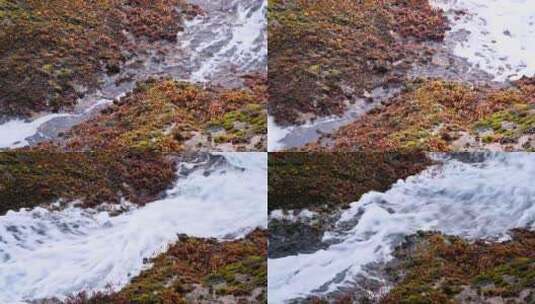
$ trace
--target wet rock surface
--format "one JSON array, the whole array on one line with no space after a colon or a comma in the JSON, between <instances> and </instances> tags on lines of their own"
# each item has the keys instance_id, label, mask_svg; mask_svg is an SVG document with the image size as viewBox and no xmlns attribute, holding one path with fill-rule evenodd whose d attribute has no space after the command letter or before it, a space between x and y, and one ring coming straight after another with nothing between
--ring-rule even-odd
<instances>
[{"instance_id":1,"label":"wet rock surface","mask_svg":"<svg viewBox=\"0 0 535 304\"><path fill-rule=\"evenodd\" d=\"M530 4L522 1L501 9L508 12L492 18L493 7L502 5L495 3L437 0L429 2L441 16L448 18L447 27L437 27L436 32L445 31L440 35L435 33L426 39L421 39L425 34L414 39L412 29L423 30L428 23L422 15L419 19L397 20L399 35L393 37L409 51L399 60L386 61L383 66L386 74L394 76L384 78L359 94L356 86L350 84L353 75L342 77L336 83L345 85L349 83L354 92L348 96L343 89L345 96L340 104L346 107L344 111L333 110L334 106L324 114L300 115L290 123L281 121L271 108L269 113L274 116L270 124L270 150L296 149L305 151L314 150L348 151L359 150L373 151L389 149L383 146L373 146L374 143L396 131L391 130L377 138L364 135L383 127L382 123L394 125L384 117L398 116L421 116L416 120L424 120L426 115L433 114L431 109L419 110L408 100L399 101L399 96L412 87L415 81L440 81L480 89L505 90L516 87L515 81L524 76L530 77L533 64L523 55L530 46L524 45L530 38L525 32L531 28L533 16L528 13ZM502 136L503 132L484 133L468 131L443 129L439 121L436 125L423 127L414 122L401 136L401 143L392 145L394 150L419 149L418 139L423 134L439 135L450 147L427 147L423 150L462 151L533 151L534 139L529 133ZM328 94L319 93L314 96L331 96L323 100L335 104L339 99ZM414 13L425 11L419 2L408 9ZM286 94L280 94L281 102L286 100L289 105L297 104L294 97L292 102ZM336 67L335 63L322 63L324 71ZM386 90L388 94L376 96L372 92L378 89ZM395 107L407 109L405 114L393 113ZM521 26L514 36L508 26ZM360 106L361 102L356 97L368 100L365 107ZM411 21L415 21L417 26L404 28ZM526 19L526 27L516 23ZM355 138L355 133L362 133L362 139ZM520 57L506 56L507 51ZM507 28L502 32L496 32L499 27ZM385 113L383 117L377 117L376 113ZM387 9L392 3L383 4ZM518 15L518 20L509 16ZM525 99L529 100L531 95L527 94ZM413 113L417 109L424 113ZM337 140L346 144L336 144ZM401 13L402 18L408 16Z\"/></svg>"},{"instance_id":2,"label":"wet rock surface","mask_svg":"<svg viewBox=\"0 0 535 304\"><path fill-rule=\"evenodd\" d=\"M531 292L530 282L532 263L524 259L532 259L533 244L530 230L533 226L530 195L519 194L527 190L516 181L512 183L503 182L503 176L516 176L531 172L531 155L527 153L457 153L453 154L433 153L429 156L437 163L423 172L396 183L384 193L371 191L341 212L334 224L321 232L304 229L302 223L317 227L315 223L328 218L327 213L293 212L286 214L271 210L270 219L284 219L300 223L296 227L309 236L302 237L302 253L290 247L295 253L287 256L269 257L270 269L275 269L270 276L270 293L276 300L300 303L412 303L473 303L466 297L476 291L475 303L485 303L491 300L519 303L526 300ZM411 243L415 234L426 239L399 257L406 243ZM320 248L313 252L309 251L308 239L319 239L321 234ZM480 293L473 283L490 277L494 285L485 282ZM509 219L503 217L516 208L524 209ZM291 225L286 236L292 245L299 244L291 238ZM420 228L429 231L442 231L445 235L430 232L416 233ZM519 227L520 231L506 232ZM456 295L463 299L457 300Z\"/></svg>"},{"instance_id":3,"label":"wet rock surface","mask_svg":"<svg viewBox=\"0 0 535 304\"><path fill-rule=\"evenodd\" d=\"M109 151L128 150L145 150L166 152L201 151L265 151L266 141L266 109L265 80L258 76L250 76L246 78L247 87L240 89L226 89L222 87L205 87L184 82L179 82L168 79L153 79L138 84L135 90L120 99L93 118L74 127L59 139L53 142L39 144L36 149L49 149L53 146L63 150L74 151L101 150Z\"/></svg>"},{"instance_id":4,"label":"wet rock surface","mask_svg":"<svg viewBox=\"0 0 535 304\"><path fill-rule=\"evenodd\" d=\"M74 126L99 116L102 109L107 107L135 88L137 83L143 82L152 77L170 77L177 80L220 86L230 89L237 89L247 87L247 80L242 77L247 74L265 74L267 58L267 39L265 13L266 9L266 2L261 0L251 1L240 1L236 0L219 2L201 1L191 1L175 12L185 18L174 22L181 27L172 35L167 35L162 39L137 39L133 33L125 32L125 47L134 46L139 52L118 63L116 72L101 76L97 91L79 85L79 89L85 91L85 96L77 102L73 109L57 117L44 113L39 113L26 120L17 120L17 125L30 129L26 132L34 135L21 134L20 140L4 143L0 142L0 146L11 147L37 144L42 141L53 140L67 132ZM220 150L262 150L262 134L253 134L256 136L251 143L241 148L230 145L223 146ZM0 125L0 132L18 132L10 129L14 127L9 125L10 119L5 118L5 125ZM210 143L202 140L198 143L206 149L211 149ZM35 119L43 117L42 122Z\"/></svg>"},{"instance_id":5,"label":"wet rock surface","mask_svg":"<svg viewBox=\"0 0 535 304\"><path fill-rule=\"evenodd\" d=\"M270 232L269 239L269 258L278 258L290 255L294 255L302 253L311 253L328 247L329 243L322 240L325 231L331 227L336 220L336 215L319 215L311 219L292 220L286 219L270 219L268 227Z\"/></svg>"},{"instance_id":6,"label":"wet rock surface","mask_svg":"<svg viewBox=\"0 0 535 304\"><path fill-rule=\"evenodd\" d=\"M420 79L407 84L407 88L399 95L391 99L385 106L375 108L359 120L339 129L334 135L324 136L331 142L320 141L306 146L303 150L356 151L479 151L483 150L500 151L531 151L531 140L529 132L534 123L533 108L529 86L525 81L518 81L509 87L497 87L489 86L479 87L460 82L454 82L442 80L428 80Z\"/></svg>"},{"instance_id":7,"label":"wet rock surface","mask_svg":"<svg viewBox=\"0 0 535 304\"><path fill-rule=\"evenodd\" d=\"M266 303L267 299L266 280L267 267L265 259L267 242L265 231L258 229L241 239L224 241L213 239L188 237L184 235L164 253L145 262L153 264L151 268L144 271L139 275L132 279L132 283L120 291L114 291L91 293L83 292L63 300L53 299L34 300L31 304L78 304L105 303L109 304L140 303L151 301L158 303L197 303L201 304L260 303Z\"/></svg>"}]
</instances>

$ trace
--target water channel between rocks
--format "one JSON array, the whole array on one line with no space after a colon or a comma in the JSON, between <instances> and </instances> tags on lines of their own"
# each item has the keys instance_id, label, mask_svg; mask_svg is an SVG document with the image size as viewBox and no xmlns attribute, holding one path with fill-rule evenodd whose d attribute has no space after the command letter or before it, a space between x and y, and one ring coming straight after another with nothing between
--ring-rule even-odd
<instances>
[{"instance_id":1,"label":"water channel between rocks","mask_svg":"<svg viewBox=\"0 0 535 304\"><path fill-rule=\"evenodd\" d=\"M0 123L0 149L22 147L53 138L95 115L102 109L134 88L136 82L151 77L167 76L179 80L230 87L242 86L240 76L249 73L267 73L267 0L227 0L223 1L191 0L191 4L197 5L203 10L203 14L185 22L184 31L177 34L177 43L162 42L150 43L142 41L135 41L148 51L144 54L135 57L126 63L119 74L101 79L103 83L99 90L80 99L73 111L64 113L41 113L30 119L13 119Z\"/></svg>"}]
</instances>

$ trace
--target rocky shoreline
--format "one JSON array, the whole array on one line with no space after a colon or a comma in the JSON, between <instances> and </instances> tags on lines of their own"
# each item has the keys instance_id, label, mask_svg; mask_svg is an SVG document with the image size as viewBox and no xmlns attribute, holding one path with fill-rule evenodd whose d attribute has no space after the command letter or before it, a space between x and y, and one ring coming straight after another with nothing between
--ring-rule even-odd
<instances>
[{"instance_id":1,"label":"rocky shoreline","mask_svg":"<svg viewBox=\"0 0 535 304\"><path fill-rule=\"evenodd\" d=\"M300 2L274 1L271 8L272 54L270 61L272 67L269 74L271 99L269 111L270 119L270 150L327 151L482 151L533 151L533 135L532 91L523 88L533 80L529 77L504 80L498 79L482 65L476 64L458 54L459 47L469 53L470 30L462 28L463 22L471 22L477 13L460 8L462 4L452 4L448 1L416 1L406 5L391 1L372 4L361 2L350 4L342 1L337 8L319 10L319 5L308 5ZM437 95L445 96L454 95L458 100L454 105L441 103L439 98L422 104L422 97L410 93L419 88L435 86ZM504 127L483 128L464 114L479 108L476 119L504 123ZM482 95L477 98L455 95L459 87ZM489 94L498 96L501 107L494 107L485 100ZM287 47L286 40L302 41L303 50ZM336 14L341 11L350 11L351 23ZM513 103L503 92L515 92L520 95ZM363 14L372 21L363 26L356 23ZM305 25L321 28L314 33L299 29ZM480 56L489 62L495 54L488 51ZM510 66L499 70L500 75L514 68ZM495 62L501 64L511 59L506 56ZM342 72L349 65L351 73ZM312 73L309 67L315 67L318 71ZM374 67L371 63L379 64L381 70ZM397 17L387 18L394 11ZM492 49L486 43L482 48ZM336 77L332 76L332 71L337 71ZM491 35L482 30L482 35Z\"/></svg>"},{"instance_id":2,"label":"rocky shoreline","mask_svg":"<svg viewBox=\"0 0 535 304\"><path fill-rule=\"evenodd\" d=\"M267 303L267 265L266 261L267 231L257 229L242 239L231 241L223 241L212 239L193 238L186 236L181 236L178 242L170 247L167 251L148 261L152 266L133 279L129 285L118 292L104 293L81 293L62 301L51 299L34 302L37 304L86 304L107 303L111 304L142 303L197 303L201 304L216 303Z\"/></svg>"},{"instance_id":3,"label":"rocky shoreline","mask_svg":"<svg viewBox=\"0 0 535 304\"><path fill-rule=\"evenodd\" d=\"M263 0L250 3L234 1L217 5L202 0L185 2L181 0L155 3L114 0L101 4L72 3L64 7L62 0L58 0L50 4L51 10L32 2L25 6L10 1L0 4L9 25L21 27L20 35L27 35L26 31L50 31L53 38L58 31L69 34L54 43L34 43L31 49L20 45L18 49L9 44L9 31L0 37L0 44L10 48L2 53L8 63L33 67L43 63L47 70L28 73L27 68L15 68L9 65L4 68L10 71L3 80L13 82L1 87L14 92L0 92L0 104L6 113L0 113L0 134L7 139L0 141L0 148L15 148L28 145L33 146L49 141L63 141L62 135L75 129L85 131L76 135L76 141L100 142L95 128L97 124L129 126L125 131L114 130L115 136L130 137L146 144L140 148L127 141L122 143L122 148L180 152L185 149L181 146L190 146L189 150L250 151L265 151L267 143L266 97L265 90L265 61L268 54L262 20L257 20L264 12ZM234 91L249 95L246 102L251 105L237 112L235 108L228 109L216 104L210 106L215 118L225 118L225 130L204 125L205 121L191 128L195 134L162 141L161 133L179 134L185 131L166 121L186 121L197 114L190 109L182 109L182 105L167 101L159 104L151 103L155 112L168 112L166 117L158 118L162 123L147 126L142 109L144 100L140 99L125 106L125 95L133 94L153 79L158 79L162 87L171 79L198 87L199 94L210 95L216 87L222 93L222 101ZM90 45L85 47L69 45L69 35L82 37L82 43ZM67 150L85 151L103 147L96 144L75 147ZM121 113L112 118L106 115L118 105L123 105ZM84 21L94 27L94 31L84 31ZM30 81L19 80L29 74L37 79ZM16 92L35 95L30 96L14 96ZM243 119L254 119L254 126L248 123ZM44 88L47 84L56 86L53 90ZM51 95L37 95L51 91L57 92ZM245 117L253 107L253 117ZM111 52L114 56L101 54L97 52ZM84 12L89 16L79 16L77 11ZM73 58L79 58L77 65L71 62ZM20 62L21 56L30 60ZM169 112L174 107L182 110ZM107 4L110 10L101 10ZM197 57L204 53L204 59ZM55 84L61 80L62 85Z\"/></svg>"}]
</instances>

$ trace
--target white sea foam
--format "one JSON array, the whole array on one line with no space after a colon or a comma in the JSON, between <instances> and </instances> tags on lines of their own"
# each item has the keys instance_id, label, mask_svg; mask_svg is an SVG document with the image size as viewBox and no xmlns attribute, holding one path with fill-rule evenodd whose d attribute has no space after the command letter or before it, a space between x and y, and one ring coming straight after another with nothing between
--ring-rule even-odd
<instances>
[{"instance_id":1,"label":"white sea foam","mask_svg":"<svg viewBox=\"0 0 535 304\"><path fill-rule=\"evenodd\" d=\"M471 239L486 239L503 240L508 238L507 231L519 227L535 229L535 189L531 183L535 176L535 155L527 153L523 154L494 154L481 163L469 163L451 159L444 160L444 164L434 166L420 174L398 182L386 193L369 192L343 213L335 229L325 234L325 239L339 241L327 249L308 254L303 254L268 260L269 303L282 303L287 300L316 293L321 287L323 293L351 283L355 276L363 273L363 266L373 262L384 262L389 260L395 246L399 244L403 236L409 235L421 230L434 230Z\"/></svg>"},{"instance_id":2,"label":"white sea foam","mask_svg":"<svg viewBox=\"0 0 535 304\"><path fill-rule=\"evenodd\" d=\"M139 80L154 76L170 76L180 80L198 82L209 82L214 81L218 83L239 77L243 74L252 73L267 73L267 0L234 0L224 1L202 0L189 0L190 3L199 5L205 13L190 21L185 21L184 30L178 33L178 41L176 45L171 47L164 60L157 62L148 62L134 70L127 70L123 73L136 73L134 80ZM97 94L91 98L87 108L78 113L48 114L40 118L29 121L14 119L0 125L0 148L15 148L29 145L29 138L41 140L55 135L44 134L47 126L62 119L76 119L78 123L89 116L92 111L122 96L133 87L133 83L116 88L114 80L103 90L111 92L106 93L107 99L103 99ZM66 129L72 126L67 124ZM84 103L79 101L78 105Z\"/></svg>"},{"instance_id":3,"label":"white sea foam","mask_svg":"<svg viewBox=\"0 0 535 304\"><path fill-rule=\"evenodd\" d=\"M223 153L230 163L243 169L226 166L219 167L207 176L198 171L178 181L165 198L115 217L110 217L108 213L70 207L61 211L51 211L41 208L29 210L11 211L0 217L0 304L49 297L62 297L81 290L102 290L109 283L115 290L123 286L143 269L143 260L163 251L167 245L176 241L178 232L197 237L234 238L242 237L256 227L267 227L267 157L265 153Z\"/></svg>"},{"instance_id":4,"label":"white sea foam","mask_svg":"<svg viewBox=\"0 0 535 304\"><path fill-rule=\"evenodd\" d=\"M275 220L295 222L305 221L309 221L314 219L320 215L317 212L306 209L298 210L284 210L279 209L273 210L269 213L269 220Z\"/></svg>"},{"instance_id":5,"label":"white sea foam","mask_svg":"<svg viewBox=\"0 0 535 304\"><path fill-rule=\"evenodd\" d=\"M276 124L272 116L268 116L268 151L273 152L284 149L285 145L281 142L287 135L291 133L294 127L282 127Z\"/></svg>"},{"instance_id":6,"label":"white sea foam","mask_svg":"<svg viewBox=\"0 0 535 304\"><path fill-rule=\"evenodd\" d=\"M452 23L452 33L463 32L467 34L466 40L456 45L454 51L456 55L468 59L468 61L494 76L496 81L514 80L519 78L523 75L531 76L535 74L535 28L535 2L531 0L431 0L432 4L449 12L449 18ZM456 15L453 10L466 12L466 15Z\"/></svg>"},{"instance_id":7,"label":"white sea foam","mask_svg":"<svg viewBox=\"0 0 535 304\"><path fill-rule=\"evenodd\" d=\"M43 124L55 118L69 116L69 114L49 114L39 118L29 121L18 119L11 120L4 123L0 125L0 148L15 148L22 147L28 145L27 138L34 135L38 132L39 127Z\"/></svg>"},{"instance_id":8,"label":"white sea foam","mask_svg":"<svg viewBox=\"0 0 535 304\"><path fill-rule=\"evenodd\" d=\"M257 71L259 66L264 66L261 72L265 72L265 63L267 59L267 0L239 1L229 1L219 4L215 2L203 0L192 1L204 7L211 7L210 14L198 17L192 21L186 22L186 32L181 36L184 49L190 48L190 62L200 63L191 76L191 80L203 82L208 81L223 70L234 69L240 73ZM201 43L195 42L206 32L205 37L210 37L214 39L206 39ZM217 8L218 4L222 8Z\"/></svg>"}]
</instances>

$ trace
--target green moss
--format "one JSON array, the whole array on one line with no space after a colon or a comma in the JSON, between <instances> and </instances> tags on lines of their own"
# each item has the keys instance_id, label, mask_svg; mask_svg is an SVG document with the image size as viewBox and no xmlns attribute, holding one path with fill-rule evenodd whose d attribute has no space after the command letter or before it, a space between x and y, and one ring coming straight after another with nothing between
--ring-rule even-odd
<instances>
[{"instance_id":1,"label":"green moss","mask_svg":"<svg viewBox=\"0 0 535 304\"><path fill-rule=\"evenodd\" d=\"M244 238L239 240L221 242L214 239L184 238L169 248L167 252L161 254L151 260L152 267L143 271L137 276L122 290L106 295L97 295L89 298L83 294L67 301L66 304L131 304L175 304L198 303L202 301L218 301L221 296L233 295L236 303L248 303L253 295L252 291L258 289L262 291L259 297L251 301L255 303L267 303L266 295L267 285L266 279L267 267L267 240L265 231L255 230ZM198 294L194 292L197 288L208 289L209 295Z\"/></svg>"},{"instance_id":2,"label":"green moss","mask_svg":"<svg viewBox=\"0 0 535 304\"><path fill-rule=\"evenodd\" d=\"M81 200L84 207L93 207L104 202L113 203L119 203L122 197L134 203L144 203L147 199L154 198L167 188L175 178L175 171L173 163L165 159L165 155L146 153L108 153L104 152L94 153L72 153L25 151L0 153L0 215L9 210L17 210L21 208L30 208L60 199L68 201Z\"/></svg>"},{"instance_id":3,"label":"green moss","mask_svg":"<svg viewBox=\"0 0 535 304\"><path fill-rule=\"evenodd\" d=\"M476 286L480 287L491 283L495 285L494 294L507 297L517 296L521 290L532 287L534 281L535 283L535 259L523 257L516 257L509 262L487 270L473 279L472 283Z\"/></svg>"},{"instance_id":4,"label":"green moss","mask_svg":"<svg viewBox=\"0 0 535 304\"><path fill-rule=\"evenodd\" d=\"M493 135L487 135L482 138L482 141L487 144L494 142L496 137Z\"/></svg>"},{"instance_id":5,"label":"green moss","mask_svg":"<svg viewBox=\"0 0 535 304\"><path fill-rule=\"evenodd\" d=\"M428 145L430 139L436 137L429 132L429 130L419 127L415 127L417 128L412 128L395 133L390 136L390 139L397 142L400 142L400 148L403 150L407 150L411 151L416 150L424 150Z\"/></svg>"},{"instance_id":6,"label":"green moss","mask_svg":"<svg viewBox=\"0 0 535 304\"><path fill-rule=\"evenodd\" d=\"M234 128L237 121L248 125L245 127L250 129L256 133L266 133L266 116L262 114L265 110L264 106L259 104L247 104L238 110L227 113L220 119L213 120L209 122L208 126L221 126L227 130L235 132L240 131Z\"/></svg>"},{"instance_id":7,"label":"green moss","mask_svg":"<svg viewBox=\"0 0 535 304\"><path fill-rule=\"evenodd\" d=\"M218 271L207 276L203 281L208 285L226 283L223 287L216 289L216 292L223 295L228 294L233 294L237 295L250 294L254 289L267 284L267 271L265 257L261 256L249 256L243 261L230 264Z\"/></svg>"},{"instance_id":8,"label":"green moss","mask_svg":"<svg viewBox=\"0 0 535 304\"><path fill-rule=\"evenodd\" d=\"M137 85L133 92L122 98L116 104L105 110L98 116L75 127L62 139L61 145L70 150L129 150L174 152L184 150L186 141L192 137L194 132L210 136L211 129L221 127L226 128L226 134L213 138L216 143L231 143L239 148L248 144L253 136L267 134L266 125L265 88L260 80L249 88L228 90L220 88L204 88L193 84L167 79L150 79Z\"/></svg>"},{"instance_id":9,"label":"green moss","mask_svg":"<svg viewBox=\"0 0 535 304\"><path fill-rule=\"evenodd\" d=\"M231 142L235 139L235 136L231 135L224 134L226 135L219 135L214 138L214 142L217 144L219 144Z\"/></svg>"},{"instance_id":10,"label":"green moss","mask_svg":"<svg viewBox=\"0 0 535 304\"><path fill-rule=\"evenodd\" d=\"M267 134L267 129L266 127L267 123L266 118L267 120L265 105L249 103L237 110L225 113L222 118L214 119L208 122L205 128L206 129L217 127L223 127L227 132L227 134L218 136L214 139L216 143L231 142L247 142L247 139L253 134L258 135Z\"/></svg>"},{"instance_id":11,"label":"green moss","mask_svg":"<svg viewBox=\"0 0 535 304\"><path fill-rule=\"evenodd\" d=\"M342 206L358 200L361 195L372 190L385 191L397 180L415 174L430 164L430 160L422 153L405 154L401 153L273 153L269 154L268 197L270 210L279 209L293 209L321 207L326 204L337 206Z\"/></svg>"},{"instance_id":12,"label":"green moss","mask_svg":"<svg viewBox=\"0 0 535 304\"><path fill-rule=\"evenodd\" d=\"M531 104L515 104L509 109L497 112L478 121L473 127L474 130L487 129L491 129L498 134L508 138L518 138L524 134L529 130L535 128L535 107ZM504 123L510 123L514 125L515 129L504 129Z\"/></svg>"},{"instance_id":13,"label":"green moss","mask_svg":"<svg viewBox=\"0 0 535 304\"><path fill-rule=\"evenodd\" d=\"M513 240L503 243L476 242L471 243L456 237L451 237L433 233L421 233L408 239L407 243L397 248L394 255L401 263L397 264L390 271L397 283L381 303L387 304L392 303L457 303L456 296L467 287L476 290L481 302L492 297L500 297L508 304L507 300L519 296L521 291L532 288L535 281L535 258L533 254L535 246L535 233L527 231L513 231Z\"/></svg>"}]
</instances>

